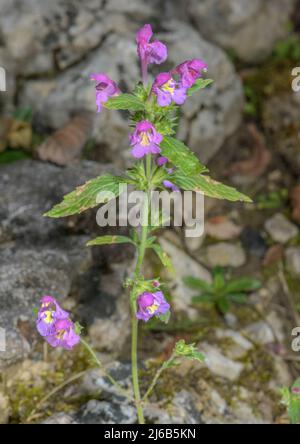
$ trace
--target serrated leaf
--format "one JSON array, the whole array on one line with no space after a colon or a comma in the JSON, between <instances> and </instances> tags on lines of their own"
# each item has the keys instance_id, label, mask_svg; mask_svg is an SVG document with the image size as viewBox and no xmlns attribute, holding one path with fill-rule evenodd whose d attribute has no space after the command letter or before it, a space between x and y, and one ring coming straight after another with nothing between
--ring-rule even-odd
<instances>
[{"instance_id":1,"label":"serrated leaf","mask_svg":"<svg viewBox=\"0 0 300 444\"><path fill-rule=\"evenodd\" d=\"M225 292L228 293L237 293L246 291L246 292L250 291L254 291L260 288L262 283L258 280L250 277L243 277L238 279L232 280L228 282L225 288Z\"/></svg>"},{"instance_id":2,"label":"serrated leaf","mask_svg":"<svg viewBox=\"0 0 300 444\"><path fill-rule=\"evenodd\" d=\"M190 96L200 89L203 89L213 83L213 80L211 79L206 79L198 78L192 87L188 89L187 95Z\"/></svg>"},{"instance_id":3,"label":"serrated leaf","mask_svg":"<svg viewBox=\"0 0 300 444\"><path fill-rule=\"evenodd\" d=\"M135 245L135 242L130 238L126 236L120 235L104 235L106 236L101 236L94 239L90 241L85 245L89 246L100 245L115 244L119 244L130 243L134 245Z\"/></svg>"},{"instance_id":4,"label":"serrated leaf","mask_svg":"<svg viewBox=\"0 0 300 444\"><path fill-rule=\"evenodd\" d=\"M180 188L184 190L188 190L202 193L207 196L220 199L226 199L230 201L237 201L252 202L251 198L239 192L234 188L223 184L219 182L214 180L210 177L206 175L191 176L187 176L183 175L176 171L172 176L172 182L176 184Z\"/></svg>"},{"instance_id":5,"label":"serrated leaf","mask_svg":"<svg viewBox=\"0 0 300 444\"><path fill-rule=\"evenodd\" d=\"M124 179L121 177L110 175L103 175L90 180L83 185L80 186L70 193L65 195L62 202L54 206L51 210L43 215L46 216L55 218L68 216L80 213L90 208L92 208L105 201L97 202L97 197L100 192L104 193L108 192L106 202L112 197L111 192L116 199L120 193L121 189L121 185L126 183Z\"/></svg>"},{"instance_id":6,"label":"serrated leaf","mask_svg":"<svg viewBox=\"0 0 300 444\"><path fill-rule=\"evenodd\" d=\"M173 352L177 357L184 357L188 359L198 360L199 362L203 362L205 361L205 357L203 353L199 352L194 343L188 344L185 343L185 340L181 339L175 345Z\"/></svg>"},{"instance_id":7,"label":"serrated leaf","mask_svg":"<svg viewBox=\"0 0 300 444\"><path fill-rule=\"evenodd\" d=\"M197 174L208 170L199 160L195 154L182 142L172 137L165 136L160 144L161 151L161 155L166 157L181 171L188 176Z\"/></svg>"},{"instance_id":8,"label":"serrated leaf","mask_svg":"<svg viewBox=\"0 0 300 444\"><path fill-rule=\"evenodd\" d=\"M136 111L140 111L144 110L144 104L142 100L136 96L132 94L129 94L125 93L114 97L111 97L108 101L104 103L104 106L109 109L123 110Z\"/></svg>"},{"instance_id":9,"label":"serrated leaf","mask_svg":"<svg viewBox=\"0 0 300 444\"><path fill-rule=\"evenodd\" d=\"M163 251L162 247L158 244L152 244L151 243L150 248L154 250L154 251L157 255L161 261L163 265L164 266L171 272L173 273L174 272L174 268L171 260L167 253Z\"/></svg>"},{"instance_id":10,"label":"serrated leaf","mask_svg":"<svg viewBox=\"0 0 300 444\"><path fill-rule=\"evenodd\" d=\"M195 289L200 290L206 292L211 292L212 288L210 284L205 281L198 278L196 278L192 276L188 276L183 278L183 283L184 281L185 285L192 289Z\"/></svg>"}]
</instances>

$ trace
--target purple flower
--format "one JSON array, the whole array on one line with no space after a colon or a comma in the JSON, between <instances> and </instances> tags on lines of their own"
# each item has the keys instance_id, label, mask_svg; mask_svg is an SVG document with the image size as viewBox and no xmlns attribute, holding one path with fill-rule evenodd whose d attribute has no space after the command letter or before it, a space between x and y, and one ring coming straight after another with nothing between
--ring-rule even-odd
<instances>
[{"instance_id":1,"label":"purple flower","mask_svg":"<svg viewBox=\"0 0 300 444\"><path fill-rule=\"evenodd\" d=\"M180 190L177 186L170 181L168 180L163 180L163 184L165 187L170 189L174 192L179 192Z\"/></svg>"},{"instance_id":2,"label":"purple flower","mask_svg":"<svg viewBox=\"0 0 300 444\"><path fill-rule=\"evenodd\" d=\"M203 60L199 59L193 59L184 62L176 67L172 72L180 76L180 82L182 87L186 88L190 88L194 84L197 79L201 77L202 71L207 72L207 64Z\"/></svg>"},{"instance_id":3,"label":"purple flower","mask_svg":"<svg viewBox=\"0 0 300 444\"><path fill-rule=\"evenodd\" d=\"M100 112L102 108L102 104L104 103L111 97L118 95L120 91L116 83L112 80L104 73L94 73L96 74L91 74L90 79L96 81L96 100L97 112Z\"/></svg>"},{"instance_id":4,"label":"purple flower","mask_svg":"<svg viewBox=\"0 0 300 444\"><path fill-rule=\"evenodd\" d=\"M187 97L186 92L187 88L182 86L181 83L175 81L172 77L170 73L165 72L157 75L153 85L152 90L156 95L158 104L163 107L169 105L173 102L181 106L185 101Z\"/></svg>"},{"instance_id":5,"label":"purple flower","mask_svg":"<svg viewBox=\"0 0 300 444\"><path fill-rule=\"evenodd\" d=\"M150 24L146 24L136 33L137 51L138 55L141 61L142 73L143 81L146 82L147 78L147 67L149 63L159 64L163 63L167 57L167 48L161 41L155 40L150 44L150 40L153 34L152 29Z\"/></svg>"},{"instance_id":6,"label":"purple flower","mask_svg":"<svg viewBox=\"0 0 300 444\"><path fill-rule=\"evenodd\" d=\"M154 316L164 315L170 308L170 306L165 299L163 293L160 291L153 293L145 292L138 297L137 302L138 306L138 310L136 314L137 319L142 320L146 322Z\"/></svg>"},{"instance_id":7,"label":"purple flower","mask_svg":"<svg viewBox=\"0 0 300 444\"><path fill-rule=\"evenodd\" d=\"M46 295L41 298L41 306L38 312L38 317L36 323L37 329L41 336L45 337L55 332L55 322L59 319L66 319L69 317L69 313L65 311L60 307L55 298L51 296Z\"/></svg>"},{"instance_id":8,"label":"purple flower","mask_svg":"<svg viewBox=\"0 0 300 444\"><path fill-rule=\"evenodd\" d=\"M150 153L153 154L157 154L161 151L159 145L163 138L161 134L157 132L154 126L149 122L149 121L145 120L138 123L137 124L134 131L130 136L130 143L133 148L131 152L135 158L141 158L145 155Z\"/></svg>"},{"instance_id":9,"label":"purple flower","mask_svg":"<svg viewBox=\"0 0 300 444\"><path fill-rule=\"evenodd\" d=\"M157 158L156 163L158 166L162 166L169 162L168 158L164 157L165 156L161 156Z\"/></svg>"},{"instance_id":10,"label":"purple flower","mask_svg":"<svg viewBox=\"0 0 300 444\"><path fill-rule=\"evenodd\" d=\"M292 393L297 394L297 395L300 394L300 387L293 387L292 389Z\"/></svg>"},{"instance_id":11,"label":"purple flower","mask_svg":"<svg viewBox=\"0 0 300 444\"><path fill-rule=\"evenodd\" d=\"M77 344L80 342L80 337L75 331L75 327L73 323L70 319L58 319L54 325L55 328L53 334L49 335L45 337L46 341L53 347L61 347L65 349L70 350Z\"/></svg>"}]
</instances>

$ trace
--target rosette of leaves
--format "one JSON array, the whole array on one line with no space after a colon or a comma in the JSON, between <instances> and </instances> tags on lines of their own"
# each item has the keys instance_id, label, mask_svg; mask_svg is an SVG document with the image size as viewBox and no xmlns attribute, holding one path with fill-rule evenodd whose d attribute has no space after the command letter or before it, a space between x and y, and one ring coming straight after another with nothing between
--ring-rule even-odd
<instances>
[{"instance_id":1,"label":"rosette of leaves","mask_svg":"<svg viewBox=\"0 0 300 444\"><path fill-rule=\"evenodd\" d=\"M240 304L247 302L247 294L260 288L261 282L255 278L249 277L243 277L235 279L226 279L226 277L224 269L220 267L215 267L213 270L213 279L211 284L201 279L191 276L187 276L184 280L185 285L192 289L197 290L199 293L192 298L193 303L198 304L207 303L215 306L215 307L221 314L225 314L230 310L231 304L235 303Z\"/></svg>"}]
</instances>

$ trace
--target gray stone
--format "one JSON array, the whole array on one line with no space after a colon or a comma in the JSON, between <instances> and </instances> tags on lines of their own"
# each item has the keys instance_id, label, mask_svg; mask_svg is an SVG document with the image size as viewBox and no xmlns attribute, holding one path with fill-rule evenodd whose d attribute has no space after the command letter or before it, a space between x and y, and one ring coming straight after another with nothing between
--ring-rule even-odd
<instances>
[{"instance_id":1,"label":"gray stone","mask_svg":"<svg viewBox=\"0 0 300 444\"><path fill-rule=\"evenodd\" d=\"M265 222L265 228L268 233L274 241L282 243L286 243L287 242L298 234L299 230L298 230L297 226L290 222L282 213L277 213Z\"/></svg>"},{"instance_id":2,"label":"gray stone","mask_svg":"<svg viewBox=\"0 0 300 444\"><path fill-rule=\"evenodd\" d=\"M210 266L214 267L215 266L222 266L227 267L225 266L239 267L245 264L246 260L246 256L244 251L242 247L238 244L233 244L224 242L220 242L207 247L206 254L207 260Z\"/></svg>"},{"instance_id":3,"label":"gray stone","mask_svg":"<svg viewBox=\"0 0 300 444\"><path fill-rule=\"evenodd\" d=\"M89 400L88 403L81 407L79 411L75 416L75 420L79 423L84 424L132 424L136 422L136 412L134 407L126 404L114 402L99 401L95 400Z\"/></svg>"},{"instance_id":4,"label":"gray stone","mask_svg":"<svg viewBox=\"0 0 300 444\"><path fill-rule=\"evenodd\" d=\"M295 277L300 277L300 248L298 247L289 247L285 252L285 258L287 270Z\"/></svg>"},{"instance_id":5,"label":"gray stone","mask_svg":"<svg viewBox=\"0 0 300 444\"><path fill-rule=\"evenodd\" d=\"M77 424L77 423L73 417L69 414L67 414L62 412L52 415L40 423L43 424Z\"/></svg>"},{"instance_id":6,"label":"gray stone","mask_svg":"<svg viewBox=\"0 0 300 444\"><path fill-rule=\"evenodd\" d=\"M220 351L217 347L210 345L206 343L201 343L199 346L203 352L206 358L206 364L213 374L231 381L234 381L238 379L244 367L240 362L237 362L229 358L220 352Z\"/></svg>"},{"instance_id":7,"label":"gray stone","mask_svg":"<svg viewBox=\"0 0 300 444\"><path fill-rule=\"evenodd\" d=\"M199 31L204 37L227 49L232 50L237 54L240 59L248 62L258 61L268 56L272 51L277 40L278 40L289 34L286 26L295 4L295 0L285 0L283 5L282 0L266 0L262 1L258 0L202 0L201 2L197 0L189 0L187 8L191 20L196 24Z\"/></svg>"},{"instance_id":8,"label":"gray stone","mask_svg":"<svg viewBox=\"0 0 300 444\"><path fill-rule=\"evenodd\" d=\"M216 329L216 336L218 339L222 339L226 338L231 340L233 342L226 345L226 356L234 360L242 358L253 348L253 344L238 332L233 330L228 330Z\"/></svg>"},{"instance_id":9,"label":"gray stone","mask_svg":"<svg viewBox=\"0 0 300 444\"><path fill-rule=\"evenodd\" d=\"M247 326L244 330L245 333L253 342L264 345L270 343L274 343L275 339L273 332L269 324L264 321L259 321Z\"/></svg>"}]
</instances>

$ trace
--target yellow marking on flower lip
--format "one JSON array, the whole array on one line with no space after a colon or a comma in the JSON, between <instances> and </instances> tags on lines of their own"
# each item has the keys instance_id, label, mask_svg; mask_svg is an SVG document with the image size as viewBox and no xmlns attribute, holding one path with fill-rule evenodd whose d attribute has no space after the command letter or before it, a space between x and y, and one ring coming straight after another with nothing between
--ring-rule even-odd
<instances>
[{"instance_id":1,"label":"yellow marking on flower lip","mask_svg":"<svg viewBox=\"0 0 300 444\"><path fill-rule=\"evenodd\" d=\"M149 137L148 133L145 131L143 132L142 133L141 140L141 144L142 146L146 146L150 144Z\"/></svg>"},{"instance_id":2,"label":"yellow marking on flower lip","mask_svg":"<svg viewBox=\"0 0 300 444\"><path fill-rule=\"evenodd\" d=\"M63 339L64 336L66 332L66 330L62 329L58 331L56 335L56 338L59 339Z\"/></svg>"},{"instance_id":3,"label":"yellow marking on flower lip","mask_svg":"<svg viewBox=\"0 0 300 444\"><path fill-rule=\"evenodd\" d=\"M153 305L147 307L147 309L150 313L151 314L155 313L157 310L159 306L158 305L154 303L155 304L151 304Z\"/></svg>"},{"instance_id":4,"label":"yellow marking on flower lip","mask_svg":"<svg viewBox=\"0 0 300 444\"><path fill-rule=\"evenodd\" d=\"M53 315L53 311L49 310L44 312L46 316L44 318L44 322L48 324L50 324L54 322Z\"/></svg>"},{"instance_id":5,"label":"yellow marking on flower lip","mask_svg":"<svg viewBox=\"0 0 300 444\"><path fill-rule=\"evenodd\" d=\"M173 93L175 88L174 86L170 86L170 83L171 85L173 79L171 79L168 81L163 85L162 85L161 89L164 91L168 92Z\"/></svg>"}]
</instances>

